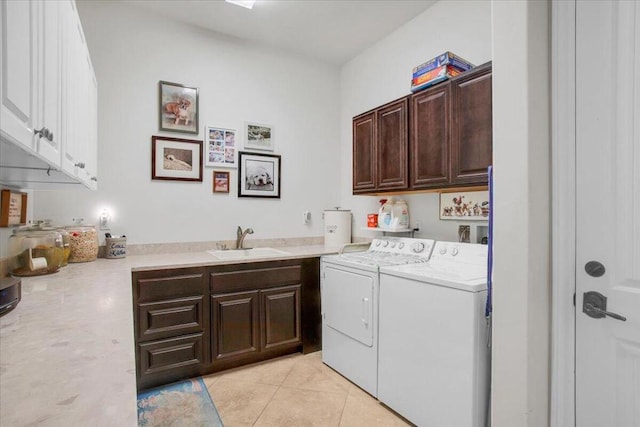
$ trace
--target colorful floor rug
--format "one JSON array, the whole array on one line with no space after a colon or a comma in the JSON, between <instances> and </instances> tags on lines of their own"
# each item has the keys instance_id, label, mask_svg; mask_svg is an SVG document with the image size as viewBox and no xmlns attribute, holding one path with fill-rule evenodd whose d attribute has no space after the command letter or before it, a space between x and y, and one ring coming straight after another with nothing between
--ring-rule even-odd
<instances>
[{"instance_id":1,"label":"colorful floor rug","mask_svg":"<svg viewBox=\"0 0 640 427\"><path fill-rule=\"evenodd\" d=\"M223 427L222 422L202 378L196 378L159 387L142 392L137 396L138 425L146 427L200 427Z\"/></svg>"}]
</instances>

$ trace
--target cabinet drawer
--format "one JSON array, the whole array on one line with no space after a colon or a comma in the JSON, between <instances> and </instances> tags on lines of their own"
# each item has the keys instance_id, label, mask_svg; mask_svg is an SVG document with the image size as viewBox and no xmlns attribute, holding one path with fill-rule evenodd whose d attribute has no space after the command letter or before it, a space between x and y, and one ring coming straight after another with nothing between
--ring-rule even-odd
<instances>
[{"instance_id":1,"label":"cabinet drawer","mask_svg":"<svg viewBox=\"0 0 640 427\"><path fill-rule=\"evenodd\" d=\"M261 288L278 285L296 284L300 282L301 276L301 265L295 265L293 266L285 266L266 268L253 269L244 271L216 272L211 274L211 291L217 293L221 291Z\"/></svg>"},{"instance_id":2,"label":"cabinet drawer","mask_svg":"<svg viewBox=\"0 0 640 427\"><path fill-rule=\"evenodd\" d=\"M140 368L142 376L148 375L171 370L176 370L191 366L199 365L204 363L203 338L203 333L140 344L139 346Z\"/></svg>"},{"instance_id":3,"label":"cabinet drawer","mask_svg":"<svg viewBox=\"0 0 640 427\"><path fill-rule=\"evenodd\" d=\"M203 322L204 318L203 314L204 296L199 296L158 302L139 304L139 330L137 334L140 341L149 341L179 335L194 333L203 331Z\"/></svg>"},{"instance_id":4,"label":"cabinet drawer","mask_svg":"<svg viewBox=\"0 0 640 427\"><path fill-rule=\"evenodd\" d=\"M138 294L138 302L143 302L167 299L173 299L191 296L202 296L205 292L205 275L201 272L190 274L177 274L173 276L145 278L136 278L134 273Z\"/></svg>"}]
</instances>

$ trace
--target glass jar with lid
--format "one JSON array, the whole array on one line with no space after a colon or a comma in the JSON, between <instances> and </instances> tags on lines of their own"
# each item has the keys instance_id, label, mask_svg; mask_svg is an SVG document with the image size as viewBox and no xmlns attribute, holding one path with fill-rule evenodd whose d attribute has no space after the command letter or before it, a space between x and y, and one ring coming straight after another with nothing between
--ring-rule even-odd
<instances>
[{"instance_id":1,"label":"glass jar with lid","mask_svg":"<svg viewBox=\"0 0 640 427\"><path fill-rule=\"evenodd\" d=\"M37 220L33 222L40 227L45 227L54 229L61 234L63 243L63 257L61 267L67 266L70 253L70 235L65 228L51 224L51 219L46 219L42 220Z\"/></svg>"},{"instance_id":2,"label":"glass jar with lid","mask_svg":"<svg viewBox=\"0 0 640 427\"><path fill-rule=\"evenodd\" d=\"M31 276L54 273L58 271L62 264L64 255L63 241L62 236L55 228L41 225L36 225L15 229L9 239L9 250L11 257L15 259L15 268L11 268L11 274L17 276Z\"/></svg>"},{"instance_id":3,"label":"glass jar with lid","mask_svg":"<svg viewBox=\"0 0 640 427\"><path fill-rule=\"evenodd\" d=\"M75 224L70 226L65 227L70 236L70 253L68 262L73 263L95 261L98 255L98 235L94 226L82 224L83 220L82 218L78 219L74 219Z\"/></svg>"}]
</instances>

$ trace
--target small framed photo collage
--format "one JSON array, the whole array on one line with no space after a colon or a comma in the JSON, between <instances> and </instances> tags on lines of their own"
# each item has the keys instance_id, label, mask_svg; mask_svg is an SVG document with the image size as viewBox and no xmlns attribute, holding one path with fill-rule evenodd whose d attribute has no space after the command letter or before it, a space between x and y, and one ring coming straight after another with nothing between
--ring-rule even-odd
<instances>
[{"instance_id":1,"label":"small framed photo collage","mask_svg":"<svg viewBox=\"0 0 640 427\"><path fill-rule=\"evenodd\" d=\"M211 167L219 167L236 168L236 130L207 126L205 130L206 148L206 156L205 165Z\"/></svg>"}]
</instances>

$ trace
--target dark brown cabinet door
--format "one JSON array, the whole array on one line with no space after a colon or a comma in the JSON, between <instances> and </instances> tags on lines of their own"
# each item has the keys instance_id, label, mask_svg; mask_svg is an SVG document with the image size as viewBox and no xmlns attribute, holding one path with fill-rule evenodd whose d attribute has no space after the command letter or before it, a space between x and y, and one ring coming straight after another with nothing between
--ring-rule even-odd
<instances>
[{"instance_id":1,"label":"dark brown cabinet door","mask_svg":"<svg viewBox=\"0 0 640 427\"><path fill-rule=\"evenodd\" d=\"M262 346L263 350L269 350L274 348L295 347L301 344L301 318L300 311L301 285L292 285L283 287L260 291L261 296L262 332Z\"/></svg>"},{"instance_id":2,"label":"dark brown cabinet door","mask_svg":"<svg viewBox=\"0 0 640 427\"><path fill-rule=\"evenodd\" d=\"M355 118L353 121L353 193L370 191L375 189L376 181L376 163L375 140L375 111Z\"/></svg>"},{"instance_id":3,"label":"dark brown cabinet door","mask_svg":"<svg viewBox=\"0 0 640 427\"><path fill-rule=\"evenodd\" d=\"M491 64L486 64L458 77L451 82L452 108L453 123L452 124L451 147L452 185L487 184L487 167L492 164L492 87Z\"/></svg>"},{"instance_id":4,"label":"dark brown cabinet door","mask_svg":"<svg viewBox=\"0 0 640 427\"><path fill-rule=\"evenodd\" d=\"M408 159L407 155L408 145L408 98L406 97L383 106L376 112L376 146L377 168L377 190L396 190L408 188Z\"/></svg>"},{"instance_id":5,"label":"dark brown cabinet door","mask_svg":"<svg viewBox=\"0 0 640 427\"><path fill-rule=\"evenodd\" d=\"M215 295L211 296L212 317L211 321L212 333L211 339L213 364L218 360L244 358L260 351L259 342L259 308L258 301L259 291L248 291L235 293Z\"/></svg>"},{"instance_id":6,"label":"dark brown cabinet door","mask_svg":"<svg viewBox=\"0 0 640 427\"><path fill-rule=\"evenodd\" d=\"M423 189L435 187L441 187L449 182L450 178L449 143L450 117L450 88L448 82L411 96L410 140L411 154L411 189Z\"/></svg>"}]
</instances>

